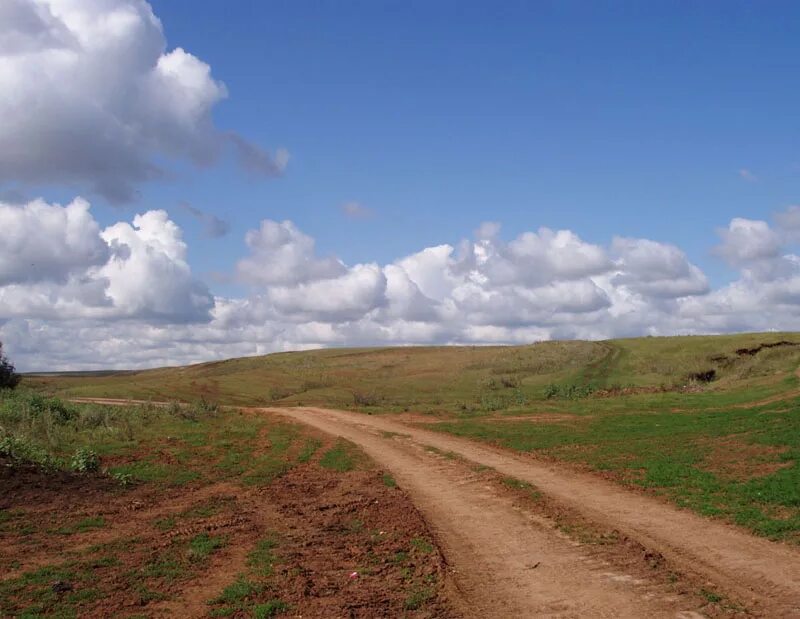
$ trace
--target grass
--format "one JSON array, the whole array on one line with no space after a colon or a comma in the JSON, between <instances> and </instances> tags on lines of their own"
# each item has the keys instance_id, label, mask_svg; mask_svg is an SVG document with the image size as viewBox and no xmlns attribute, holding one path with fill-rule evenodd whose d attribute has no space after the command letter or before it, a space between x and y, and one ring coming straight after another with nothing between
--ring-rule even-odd
<instances>
[{"instance_id":1,"label":"grass","mask_svg":"<svg viewBox=\"0 0 800 619\"><path fill-rule=\"evenodd\" d=\"M88 517L69 525L65 525L55 530L55 532L61 535L72 535L76 533L83 533L88 531L105 527L106 523L103 517L95 516L97 517Z\"/></svg>"},{"instance_id":2,"label":"grass","mask_svg":"<svg viewBox=\"0 0 800 619\"><path fill-rule=\"evenodd\" d=\"M764 350L755 355L736 355L736 350L784 340L800 344L800 337L792 332L725 336L654 338L644 338L598 342L548 342L516 347L415 347L368 349L332 349L242 358L178 368L170 368L106 375L27 376L22 382L44 392L73 396L107 397L194 401L199 393L219 403L239 405L297 404L352 408L374 412L413 410L417 412L460 411L477 414L520 409L545 400L545 393L550 385L574 392L623 387L654 388L686 385L690 374L714 369L718 378L714 383L714 391L728 390L734 399L749 400L778 392L783 388L772 379L775 372L797 362L800 352L794 347L778 347Z\"/></svg>"},{"instance_id":3,"label":"grass","mask_svg":"<svg viewBox=\"0 0 800 619\"><path fill-rule=\"evenodd\" d=\"M360 452L356 446L350 442L343 439L338 439L333 447L325 452L320 460L320 465L324 468L341 473L350 471L356 468L361 457Z\"/></svg>"},{"instance_id":4,"label":"grass","mask_svg":"<svg viewBox=\"0 0 800 619\"><path fill-rule=\"evenodd\" d=\"M300 426L265 415L251 415L202 403L185 406L108 406L69 403L59 399L23 390L0 392L0 465L20 468L45 484L51 478L56 489L62 485L68 493L74 483L91 493L125 501L124 494L159 496L174 493L171 487L189 485L196 488L224 480L229 484L267 485L293 467L308 462L323 445ZM89 616L108 596L130 596L131 603L143 605L177 595L184 583L208 569L211 558L228 543L228 537L200 532L193 526L217 514L235 514L236 497L218 496L153 519L143 536L120 539L84 550L71 537L106 527L112 535L116 514L104 515L102 502L92 503L90 511L62 512L41 516L32 525L23 506L0 510L0 536L38 546L44 543L64 548L63 556L77 560L5 577L0 583L0 616ZM276 560L274 539L260 540L247 560L251 571L246 579L254 591L261 592ZM248 615L269 617L284 611L287 606L276 596L256 596L246 604ZM350 445L333 447L336 468L350 470L361 461ZM20 557L0 555L0 571L21 569ZM52 592L52 584L59 579L69 583L75 588L65 593ZM163 538L170 531L168 546L152 546L153 535ZM241 594L241 583L233 583L226 596ZM184 529L195 532L185 538Z\"/></svg>"},{"instance_id":5,"label":"grass","mask_svg":"<svg viewBox=\"0 0 800 619\"><path fill-rule=\"evenodd\" d=\"M220 595L208 602L211 607L210 615L214 617L238 616L271 617L289 610L290 606L278 598L271 598L264 602L263 597L271 592L275 565L279 560L277 555L278 539L276 535L271 534L257 541L247 558L247 572L239 575L234 582L225 587Z\"/></svg>"},{"instance_id":6,"label":"grass","mask_svg":"<svg viewBox=\"0 0 800 619\"><path fill-rule=\"evenodd\" d=\"M302 404L355 409L372 414L408 411L431 414L432 429L569 462L603 472L623 483L665 496L677 504L708 516L729 520L771 539L800 542L800 379L795 373L800 363L800 333L763 333L737 335L626 339L597 342L547 342L515 347L427 347L322 350L272 355L130 373L92 376L26 377L22 383L45 393L79 395L194 400L199 392L227 404ZM244 475L253 483L267 483L282 472L284 456L262 455L255 458L242 451L220 464L236 475ZM335 471L347 471L353 464L344 441L321 454L320 465ZM68 457L83 444L74 440L59 454L41 441L34 443L31 457ZM52 408L54 419L70 415L41 395L38 409ZM309 460L319 448L310 443L297 450ZM125 431L119 431L106 448L126 444ZM129 472L139 478L160 473L147 467ZM200 431L192 440L207 445L209 439ZM279 442L272 447L276 455L282 450ZM162 483L173 479L162 471ZM30 429L44 435L34 422ZM0 402L0 426L5 423ZM709 383L695 377L714 377Z\"/></svg>"},{"instance_id":7,"label":"grass","mask_svg":"<svg viewBox=\"0 0 800 619\"><path fill-rule=\"evenodd\" d=\"M190 556L192 561L204 561L225 544L225 540L220 537L210 536L206 533L202 533L191 539L189 544Z\"/></svg>"},{"instance_id":8,"label":"grass","mask_svg":"<svg viewBox=\"0 0 800 619\"><path fill-rule=\"evenodd\" d=\"M385 486L391 488L395 488L398 486L397 482L391 474L387 473L382 473L382 480Z\"/></svg>"},{"instance_id":9,"label":"grass","mask_svg":"<svg viewBox=\"0 0 800 619\"><path fill-rule=\"evenodd\" d=\"M789 401L748 409L723 409L718 411L683 413L655 411L599 414L591 418L580 418L570 423L551 423L520 421L498 423L488 420L461 420L439 424L436 429L457 435L501 445L518 451L533 452L588 465L592 468L612 473L624 483L649 489L669 497L678 504L709 516L723 517L770 538L800 541L800 397Z\"/></svg>"}]
</instances>

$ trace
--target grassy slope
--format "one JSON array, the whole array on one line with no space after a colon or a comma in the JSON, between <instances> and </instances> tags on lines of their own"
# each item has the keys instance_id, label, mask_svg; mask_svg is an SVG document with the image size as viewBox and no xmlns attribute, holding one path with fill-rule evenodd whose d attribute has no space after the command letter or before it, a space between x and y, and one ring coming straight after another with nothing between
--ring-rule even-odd
<instances>
[{"instance_id":1,"label":"grassy slope","mask_svg":"<svg viewBox=\"0 0 800 619\"><path fill-rule=\"evenodd\" d=\"M800 346L770 347L752 355L736 351L782 340L800 344L800 334L773 333L706 337L643 338L600 342L552 342L520 347L475 347L332 350L281 354L115 376L95 377L28 378L26 384L65 395L197 399L200 395L226 404L315 404L379 412L407 410L432 414L439 420L436 429L545 456L573 461L608 474L621 482L647 488L699 512L735 521L762 535L800 542L800 379L795 373L800 363ZM689 374L714 369L716 381L684 390ZM592 389L612 390L608 397L545 397L554 384L564 388L555 393L583 396Z\"/></svg>"}]
</instances>

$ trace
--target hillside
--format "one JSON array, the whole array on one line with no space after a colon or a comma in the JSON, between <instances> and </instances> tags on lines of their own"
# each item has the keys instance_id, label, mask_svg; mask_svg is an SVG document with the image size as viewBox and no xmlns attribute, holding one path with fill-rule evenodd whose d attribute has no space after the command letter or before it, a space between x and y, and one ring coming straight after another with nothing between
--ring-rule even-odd
<instances>
[{"instance_id":1,"label":"hillside","mask_svg":"<svg viewBox=\"0 0 800 619\"><path fill-rule=\"evenodd\" d=\"M565 399L574 403L590 399L596 407L601 396L620 394L634 400L646 396L648 406L671 405L678 394L683 406L704 406L711 394L716 404L724 394L724 402L746 402L772 397L796 387L798 380L793 373L800 362L800 333L769 333L732 335L625 339L596 342L568 341L504 347L413 347L362 349L333 349L275 354L180 367L131 372L26 376L26 386L68 397L123 397L139 399L196 401L201 398L224 404L255 405L317 405L341 408L365 408L377 411L454 412L478 414L503 410L523 410L534 404L552 406Z\"/></svg>"}]
</instances>

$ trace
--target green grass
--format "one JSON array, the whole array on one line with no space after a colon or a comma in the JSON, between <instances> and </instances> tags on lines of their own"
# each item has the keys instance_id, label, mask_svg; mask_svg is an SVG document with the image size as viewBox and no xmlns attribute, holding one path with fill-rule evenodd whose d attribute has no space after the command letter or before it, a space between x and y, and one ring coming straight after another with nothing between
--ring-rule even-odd
<instances>
[{"instance_id":1,"label":"green grass","mask_svg":"<svg viewBox=\"0 0 800 619\"><path fill-rule=\"evenodd\" d=\"M385 486L391 488L396 488L398 485L396 481L392 475L388 473L382 473L382 480Z\"/></svg>"},{"instance_id":2,"label":"green grass","mask_svg":"<svg viewBox=\"0 0 800 619\"><path fill-rule=\"evenodd\" d=\"M261 577L267 577L272 576L277 557L275 553L275 549L278 544L275 536L270 536L258 541L255 547L248 555L247 564L252 573Z\"/></svg>"},{"instance_id":3,"label":"green grass","mask_svg":"<svg viewBox=\"0 0 800 619\"><path fill-rule=\"evenodd\" d=\"M191 539L189 545L190 557L192 561L204 561L225 544L225 539L215 536L210 536L206 533L202 533Z\"/></svg>"},{"instance_id":4,"label":"green grass","mask_svg":"<svg viewBox=\"0 0 800 619\"><path fill-rule=\"evenodd\" d=\"M431 587L417 587L413 589L404 602L404 606L406 610L416 610L420 608L434 597L435 597L435 590Z\"/></svg>"},{"instance_id":5,"label":"green grass","mask_svg":"<svg viewBox=\"0 0 800 619\"><path fill-rule=\"evenodd\" d=\"M614 473L625 483L651 489L667 496L678 504L706 515L723 517L769 538L799 541L800 523L800 398L750 409L727 409L711 412L636 412L599 414L591 418L582 417L571 423L551 423L519 421L499 423L478 419L440 423L435 429L457 435L501 445L517 451L537 452L588 465L595 469Z\"/></svg>"},{"instance_id":6,"label":"green grass","mask_svg":"<svg viewBox=\"0 0 800 619\"><path fill-rule=\"evenodd\" d=\"M234 615L256 617L271 617L282 613L290 609L289 605L277 598L271 598L264 602L263 597L270 593L275 564L279 561L276 550L279 545L277 535L269 535L257 541L247 558L247 572L238 576L236 580L224 588L220 595L208 602L211 607L210 615L214 617L225 617Z\"/></svg>"},{"instance_id":7,"label":"green grass","mask_svg":"<svg viewBox=\"0 0 800 619\"><path fill-rule=\"evenodd\" d=\"M88 517L72 524L62 526L55 530L55 532L61 535L72 535L78 533L83 533L88 531L105 527L105 521L103 517Z\"/></svg>"},{"instance_id":8,"label":"green grass","mask_svg":"<svg viewBox=\"0 0 800 619\"><path fill-rule=\"evenodd\" d=\"M355 445L343 439L338 439L333 447L325 452L320 460L320 465L324 468L342 473L350 471L356 468L361 458L360 452Z\"/></svg>"}]
</instances>

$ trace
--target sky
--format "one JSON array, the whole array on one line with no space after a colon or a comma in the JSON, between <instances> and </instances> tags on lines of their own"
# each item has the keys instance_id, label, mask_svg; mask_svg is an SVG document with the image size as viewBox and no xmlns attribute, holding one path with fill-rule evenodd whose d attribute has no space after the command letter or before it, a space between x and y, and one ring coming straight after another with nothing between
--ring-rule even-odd
<instances>
[{"instance_id":1,"label":"sky","mask_svg":"<svg viewBox=\"0 0 800 619\"><path fill-rule=\"evenodd\" d=\"M150 367L324 346L522 343L557 338L586 338L800 329L800 155L798 145L800 7L795 3L717 2L184 2L129 0L3 0L0 4L0 342L21 371Z\"/></svg>"}]
</instances>

